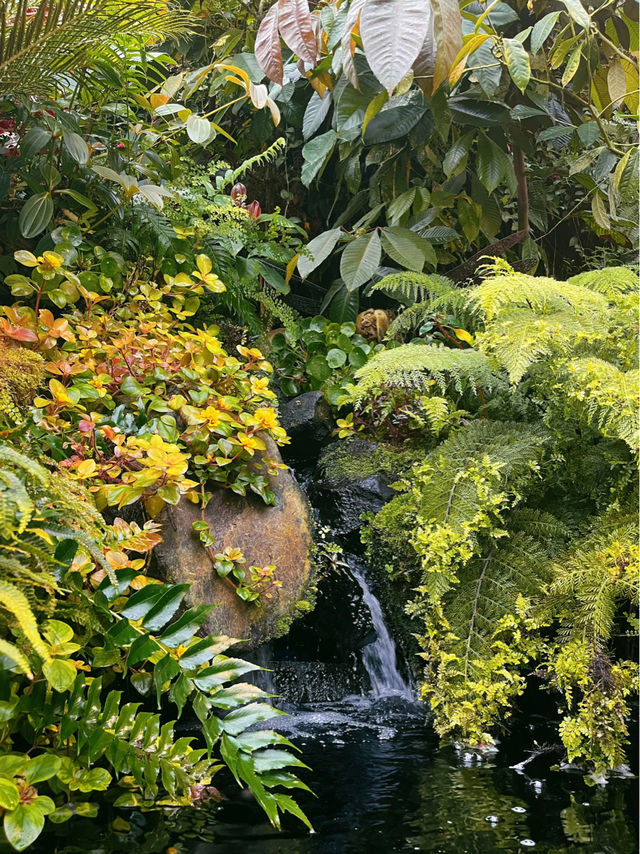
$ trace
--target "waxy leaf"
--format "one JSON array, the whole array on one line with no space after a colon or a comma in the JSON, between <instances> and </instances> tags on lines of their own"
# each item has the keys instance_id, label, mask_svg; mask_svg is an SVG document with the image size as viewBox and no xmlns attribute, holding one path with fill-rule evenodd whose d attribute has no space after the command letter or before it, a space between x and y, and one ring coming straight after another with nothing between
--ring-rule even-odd
<instances>
[{"instance_id":1,"label":"waxy leaf","mask_svg":"<svg viewBox=\"0 0 640 854\"><path fill-rule=\"evenodd\" d=\"M289 48L301 59L315 66L317 49L313 23L307 0L278 0L278 26L283 39Z\"/></svg>"},{"instance_id":2,"label":"waxy leaf","mask_svg":"<svg viewBox=\"0 0 640 854\"><path fill-rule=\"evenodd\" d=\"M18 221L20 231L23 237L28 238L32 238L43 232L49 223L53 215L54 206L51 195L47 192L34 195L30 197L21 209Z\"/></svg>"},{"instance_id":3,"label":"waxy leaf","mask_svg":"<svg viewBox=\"0 0 640 854\"><path fill-rule=\"evenodd\" d=\"M531 52L535 54L539 51L553 29L561 13L557 11L548 14L536 22L531 33L530 42Z\"/></svg>"},{"instance_id":4,"label":"waxy leaf","mask_svg":"<svg viewBox=\"0 0 640 854\"><path fill-rule=\"evenodd\" d=\"M419 54L428 31L429 23L429 0L367 0L361 14L360 30L365 53L372 71L391 96L395 88L409 71Z\"/></svg>"},{"instance_id":5,"label":"waxy leaf","mask_svg":"<svg viewBox=\"0 0 640 854\"><path fill-rule=\"evenodd\" d=\"M376 229L369 234L362 235L346 246L341 259L340 272L347 289L352 292L358 289L372 278L380 263L381 253L380 239Z\"/></svg>"},{"instance_id":6,"label":"waxy leaf","mask_svg":"<svg viewBox=\"0 0 640 854\"><path fill-rule=\"evenodd\" d=\"M529 82L531 76L531 72L529 56L522 44L518 39L503 39L503 47L504 55L511 78L517 87L524 92Z\"/></svg>"},{"instance_id":7,"label":"waxy leaf","mask_svg":"<svg viewBox=\"0 0 640 854\"><path fill-rule=\"evenodd\" d=\"M302 279L306 278L312 271L319 267L321 263L329 257L343 233L339 227L328 231L323 232L308 243L306 248L311 257L304 255L300 255L297 262L298 270Z\"/></svg>"},{"instance_id":8,"label":"waxy leaf","mask_svg":"<svg viewBox=\"0 0 640 854\"><path fill-rule=\"evenodd\" d=\"M278 4L276 3L265 16L261 23L256 36L254 51L258 64L268 78L278 84L283 85L283 63L278 22Z\"/></svg>"}]
</instances>

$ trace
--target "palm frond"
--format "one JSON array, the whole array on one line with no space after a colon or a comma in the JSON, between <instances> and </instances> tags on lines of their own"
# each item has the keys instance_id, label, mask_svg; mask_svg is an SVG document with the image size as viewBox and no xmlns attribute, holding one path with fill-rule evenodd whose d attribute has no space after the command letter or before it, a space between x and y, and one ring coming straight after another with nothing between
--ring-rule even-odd
<instances>
[{"instance_id":1,"label":"palm frond","mask_svg":"<svg viewBox=\"0 0 640 854\"><path fill-rule=\"evenodd\" d=\"M49 92L56 79L62 75L77 76L121 36L135 37L143 41L156 41L188 31L189 12L171 9L164 0L64 0L34 3L27 0L0 0L0 91L4 94L44 95Z\"/></svg>"}]
</instances>

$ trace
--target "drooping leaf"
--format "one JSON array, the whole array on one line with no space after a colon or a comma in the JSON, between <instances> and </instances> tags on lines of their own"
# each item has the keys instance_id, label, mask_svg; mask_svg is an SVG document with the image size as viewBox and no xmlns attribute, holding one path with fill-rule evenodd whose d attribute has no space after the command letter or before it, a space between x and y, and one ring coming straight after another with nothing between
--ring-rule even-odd
<instances>
[{"instance_id":1,"label":"drooping leaf","mask_svg":"<svg viewBox=\"0 0 640 854\"><path fill-rule=\"evenodd\" d=\"M308 187L311 183L322 171L333 151L337 141L337 135L335 131L331 130L310 140L304 146L302 150L304 161L301 173L301 179L303 184Z\"/></svg>"},{"instance_id":2,"label":"drooping leaf","mask_svg":"<svg viewBox=\"0 0 640 854\"><path fill-rule=\"evenodd\" d=\"M331 96L327 92L323 98L317 92L313 92L305 110L303 121L303 137L306 141L317 132L321 126L329 111L332 104Z\"/></svg>"},{"instance_id":3,"label":"drooping leaf","mask_svg":"<svg viewBox=\"0 0 640 854\"><path fill-rule=\"evenodd\" d=\"M278 3L275 3L262 20L256 36L254 52L259 65L269 79L278 84L283 85L283 60L280 42L280 37L278 19Z\"/></svg>"},{"instance_id":4,"label":"drooping leaf","mask_svg":"<svg viewBox=\"0 0 640 854\"><path fill-rule=\"evenodd\" d=\"M278 26L283 39L289 48L301 59L313 65L316 63L316 42L312 19L307 0L278 0Z\"/></svg>"},{"instance_id":5,"label":"drooping leaf","mask_svg":"<svg viewBox=\"0 0 640 854\"><path fill-rule=\"evenodd\" d=\"M300 255L297 264L300 275L303 280L324 261L329 257L343 233L340 227L323 232L308 243L306 249L310 253L311 257L304 255Z\"/></svg>"},{"instance_id":6,"label":"drooping leaf","mask_svg":"<svg viewBox=\"0 0 640 854\"><path fill-rule=\"evenodd\" d=\"M436 58L433 79L433 90L437 90L448 77L456 57L462 47L462 20L458 0L431 0L435 40L437 45Z\"/></svg>"},{"instance_id":7,"label":"drooping leaf","mask_svg":"<svg viewBox=\"0 0 640 854\"><path fill-rule=\"evenodd\" d=\"M428 109L420 92L414 90L403 95L397 96L384 105L377 114L368 123L364 132L364 140L367 145L382 144L407 135L421 120L425 115Z\"/></svg>"},{"instance_id":8,"label":"drooping leaf","mask_svg":"<svg viewBox=\"0 0 640 854\"><path fill-rule=\"evenodd\" d=\"M26 238L32 238L43 232L49 223L53 215L54 206L50 192L36 194L30 197L21 209L18 222L21 234Z\"/></svg>"},{"instance_id":9,"label":"drooping leaf","mask_svg":"<svg viewBox=\"0 0 640 854\"><path fill-rule=\"evenodd\" d=\"M526 50L522 44L518 39L503 39L502 43L506 62L511 77L516 86L524 93L531 76L531 72L529 56Z\"/></svg>"},{"instance_id":10,"label":"drooping leaf","mask_svg":"<svg viewBox=\"0 0 640 854\"><path fill-rule=\"evenodd\" d=\"M397 85L405 76L418 56L428 31L430 11L428 0L367 0L362 11L360 29L364 50L371 69L377 78L387 90L390 97Z\"/></svg>"},{"instance_id":11,"label":"drooping leaf","mask_svg":"<svg viewBox=\"0 0 640 854\"><path fill-rule=\"evenodd\" d=\"M372 278L379 265L381 256L381 247L380 238L377 230L373 230L371 233L360 236L346 246L341 258L340 272L347 289L351 291L357 290Z\"/></svg>"},{"instance_id":12,"label":"drooping leaf","mask_svg":"<svg viewBox=\"0 0 640 854\"><path fill-rule=\"evenodd\" d=\"M590 17L580 0L562 0L571 18L581 27L586 30L590 27Z\"/></svg>"}]
</instances>

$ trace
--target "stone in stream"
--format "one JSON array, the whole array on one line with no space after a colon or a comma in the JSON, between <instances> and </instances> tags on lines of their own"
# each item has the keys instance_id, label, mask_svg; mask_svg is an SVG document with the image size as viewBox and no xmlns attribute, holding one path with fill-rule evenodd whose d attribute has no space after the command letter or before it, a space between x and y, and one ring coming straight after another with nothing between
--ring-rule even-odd
<instances>
[{"instance_id":1,"label":"stone in stream","mask_svg":"<svg viewBox=\"0 0 640 854\"><path fill-rule=\"evenodd\" d=\"M291 439L291 443L284 452L287 459L299 461L306 461L315 459L320 448L330 438L333 427L333 418L330 406L321 391L310 391L300 395L280 405L280 421Z\"/></svg>"},{"instance_id":2,"label":"stone in stream","mask_svg":"<svg viewBox=\"0 0 640 854\"><path fill-rule=\"evenodd\" d=\"M221 551L230 546L243 551L248 566L277 565L276 576L283 586L272 591L273 599L261 597L260 604L243 602L236 594L230 583L218 577L209 556L192 529L192 523L201 519L200 507L184 500L174 507L166 507L161 517L163 541L154 551L160 576L169 583L191 583L186 600L188 606L216 603L203 627L207 633L227 635L248 641L253 646L286 632L292 619L312 607L307 597L313 596L314 581L311 556L312 540L312 522L306 498L289 470L281 470L277 476L271 478L271 486L276 496L276 506L267 506L256 496L241 497L228 490L218 489L214 494L205 512L205 518L215 539L215 551ZM267 456L280 461L279 452L272 440L267 438Z\"/></svg>"}]
</instances>

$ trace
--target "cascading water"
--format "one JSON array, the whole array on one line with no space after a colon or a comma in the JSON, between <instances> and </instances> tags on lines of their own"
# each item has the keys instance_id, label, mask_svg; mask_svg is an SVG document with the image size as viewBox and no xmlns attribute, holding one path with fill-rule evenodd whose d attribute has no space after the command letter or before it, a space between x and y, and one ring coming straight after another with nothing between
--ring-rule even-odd
<instances>
[{"instance_id":1,"label":"cascading water","mask_svg":"<svg viewBox=\"0 0 640 854\"><path fill-rule=\"evenodd\" d=\"M376 639L364 647L362 651L363 663L371 682L373 697L398 696L410 699L412 695L411 687L404 680L397 666L396 651L396 646L385 624L380 602L371 591L364 573L352 563L350 567L350 574L356 580L362 591L362 602L370 611L371 621L376 634Z\"/></svg>"}]
</instances>

